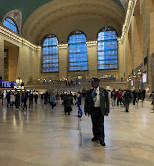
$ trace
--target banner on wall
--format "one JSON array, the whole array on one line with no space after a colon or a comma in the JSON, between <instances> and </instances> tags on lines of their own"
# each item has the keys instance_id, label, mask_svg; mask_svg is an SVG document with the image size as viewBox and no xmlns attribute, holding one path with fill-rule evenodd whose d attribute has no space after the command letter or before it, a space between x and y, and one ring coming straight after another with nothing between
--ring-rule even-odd
<instances>
[{"instance_id":1,"label":"banner on wall","mask_svg":"<svg viewBox=\"0 0 154 166\"><path fill-rule=\"evenodd\" d=\"M147 82L147 73L145 71L142 76L142 80L144 84L145 83Z\"/></svg>"},{"instance_id":2,"label":"banner on wall","mask_svg":"<svg viewBox=\"0 0 154 166\"><path fill-rule=\"evenodd\" d=\"M135 81L131 80L131 86L134 86L134 82Z\"/></svg>"}]
</instances>

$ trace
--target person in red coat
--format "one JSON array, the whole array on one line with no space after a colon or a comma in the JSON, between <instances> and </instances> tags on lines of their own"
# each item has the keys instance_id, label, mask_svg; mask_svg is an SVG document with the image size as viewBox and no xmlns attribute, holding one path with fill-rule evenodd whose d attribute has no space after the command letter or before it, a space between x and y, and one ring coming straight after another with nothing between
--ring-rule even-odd
<instances>
[{"instance_id":1,"label":"person in red coat","mask_svg":"<svg viewBox=\"0 0 154 166\"><path fill-rule=\"evenodd\" d=\"M122 104L122 92L119 88L119 91L117 93L117 106L119 106L119 101L121 106Z\"/></svg>"}]
</instances>

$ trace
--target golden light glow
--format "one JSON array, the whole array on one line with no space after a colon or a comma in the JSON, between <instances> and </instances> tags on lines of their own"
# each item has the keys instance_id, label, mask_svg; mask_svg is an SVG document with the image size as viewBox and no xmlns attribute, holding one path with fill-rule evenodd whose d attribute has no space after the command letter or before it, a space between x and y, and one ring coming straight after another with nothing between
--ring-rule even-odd
<instances>
[{"instance_id":1,"label":"golden light glow","mask_svg":"<svg viewBox=\"0 0 154 166\"><path fill-rule=\"evenodd\" d=\"M58 47L61 48L68 48L68 44L58 44Z\"/></svg>"},{"instance_id":2,"label":"golden light glow","mask_svg":"<svg viewBox=\"0 0 154 166\"><path fill-rule=\"evenodd\" d=\"M122 31L122 34L120 38L118 38L118 41L123 42L124 40L125 35L127 32L129 28L131 19L133 15L134 10L136 5L137 0L129 0L128 6L126 14L126 16Z\"/></svg>"},{"instance_id":3,"label":"golden light glow","mask_svg":"<svg viewBox=\"0 0 154 166\"><path fill-rule=\"evenodd\" d=\"M86 42L87 46L93 46L97 45L97 41L90 41Z\"/></svg>"}]
</instances>

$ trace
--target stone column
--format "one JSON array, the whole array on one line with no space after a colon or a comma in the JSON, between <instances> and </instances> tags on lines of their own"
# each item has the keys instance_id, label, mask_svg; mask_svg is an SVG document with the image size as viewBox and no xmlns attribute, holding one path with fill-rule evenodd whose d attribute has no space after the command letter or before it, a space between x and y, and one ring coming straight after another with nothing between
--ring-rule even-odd
<instances>
[{"instance_id":1,"label":"stone column","mask_svg":"<svg viewBox=\"0 0 154 166\"><path fill-rule=\"evenodd\" d=\"M93 77L98 77L97 64L97 44L87 44L88 54L88 60L89 74L89 79Z\"/></svg>"},{"instance_id":2,"label":"stone column","mask_svg":"<svg viewBox=\"0 0 154 166\"><path fill-rule=\"evenodd\" d=\"M9 48L9 50L8 54L9 52L8 56L9 54L8 58L8 62L9 66L8 64L8 70L9 72L8 73L9 81L16 81L17 77L17 71L18 63L19 51L19 47L11 47L13 48Z\"/></svg>"},{"instance_id":3,"label":"stone column","mask_svg":"<svg viewBox=\"0 0 154 166\"><path fill-rule=\"evenodd\" d=\"M134 17L134 45L133 43L134 47L134 69L136 69L139 65L143 63L143 17L139 15L138 15Z\"/></svg>"},{"instance_id":4,"label":"stone column","mask_svg":"<svg viewBox=\"0 0 154 166\"><path fill-rule=\"evenodd\" d=\"M67 76L68 70L68 47L66 46L60 46L59 49L59 79L68 78L68 74Z\"/></svg>"},{"instance_id":5,"label":"stone column","mask_svg":"<svg viewBox=\"0 0 154 166\"><path fill-rule=\"evenodd\" d=\"M150 92L154 90L154 29L153 31L154 27L154 12L150 14L150 43L149 58L150 60L148 62L149 68L148 66L149 71L149 75L150 73L149 78L150 76L149 81L149 86Z\"/></svg>"},{"instance_id":6,"label":"stone column","mask_svg":"<svg viewBox=\"0 0 154 166\"><path fill-rule=\"evenodd\" d=\"M132 50L131 48L132 62L132 70L134 70L134 43L135 45L134 40L134 36L135 38L134 31L134 17L132 17L132 20L130 28L131 28L131 35L132 33L131 38L131 46Z\"/></svg>"},{"instance_id":7,"label":"stone column","mask_svg":"<svg viewBox=\"0 0 154 166\"><path fill-rule=\"evenodd\" d=\"M143 72L146 71L147 73L147 83L145 83L143 88L146 89L144 88L149 88L151 87L147 87L151 84L151 63L150 48L150 15L145 13L143 17L143 61L144 63L144 58L148 57L147 58L147 64L143 65Z\"/></svg>"},{"instance_id":8,"label":"stone column","mask_svg":"<svg viewBox=\"0 0 154 166\"><path fill-rule=\"evenodd\" d=\"M1 75L3 80L4 77L4 40L0 35L0 77Z\"/></svg>"}]
</instances>

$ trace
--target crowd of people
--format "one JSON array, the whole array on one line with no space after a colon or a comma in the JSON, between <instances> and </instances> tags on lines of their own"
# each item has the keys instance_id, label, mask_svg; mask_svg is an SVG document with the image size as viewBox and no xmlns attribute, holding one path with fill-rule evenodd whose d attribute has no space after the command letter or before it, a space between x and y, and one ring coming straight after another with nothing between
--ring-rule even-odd
<instances>
[{"instance_id":1,"label":"crowd of people","mask_svg":"<svg viewBox=\"0 0 154 166\"><path fill-rule=\"evenodd\" d=\"M7 91L6 96L7 108L10 108L8 107L13 108L15 106L16 109L19 109L20 106L24 112L24 109L26 112L28 106L30 109L33 105L33 100L34 98L36 105L37 103L38 97L38 93L33 94L31 91L23 91L25 92L21 91L20 92L18 91ZM3 106L4 95L1 91L1 95L0 95L2 100L2 104Z\"/></svg>"},{"instance_id":2,"label":"crowd of people","mask_svg":"<svg viewBox=\"0 0 154 166\"><path fill-rule=\"evenodd\" d=\"M41 95L41 99L44 100L43 103L43 105L50 103L52 110L56 105L59 99L64 106L64 112L69 115L72 110L72 104L76 104L79 110L81 109L80 107L82 103L82 99L83 95L84 97L86 96L86 92L80 93L82 92L73 93L70 91L66 91L68 92L61 92L59 95L58 93L56 94L53 92L47 92ZM129 103L133 101L133 105L135 105L137 101L141 100L144 101L145 95L145 90L141 91L142 90L137 91L133 90L134 91L128 90L123 90L119 89L117 92L114 88L111 92L110 90L109 92L111 99L111 103L112 107L122 105L126 107L126 112L130 111L129 110ZM13 92L9 91L6 95L7 103L7 107L13 107L15 104L15 106L17 109L21 106L23 110L27 110L27 107L31 108L33 105L33 99L37 105L38 97L39 97L38 93L34 93L30 91L18 92ZM2 101L2 105L3 103L3 97L4 99L3 93L0 93L0 98Z\"/></svg>"},{"instance_id":3,"label":"crowd of people","mask_svg":"<svg viewBox=\"0 0 154 166\"><path fill-rule=\"evenodd\" d=\"M85 97L84 101L84 112L86 116L91 115L92 124L93 128L92 129L94 137L93 136L92 141L96 141L99 140L100 144L105 147L104 121L104 117L109 115L110 111L110 98L112 107L118 106L120 105L125 107L125 111L129 113L129 105L132 101L133 105L134 105L140 100L144 101L145 97L145 90L141 91L142 90L136 91L134 90L132 91L128 89L126 90L122 90L120 89L117 91L114 89L111 91L105 89L101 87L99 87L99 82L101 81L97 78L93 78L91 83L92 87L90 90L81 92L72 92L68 90L59 94L52 91L53 92L48 92L48 91L45 93L40 95L40 97L42 101L43 106L50 104L52 110L56 106L58 102L64 106L64 114L66 115L70 115L73 110L73 109L72 105L76 105L78 109L78 117L81 118L83 114L82 107L81 106L83 102L82 103L82 98ZM23 111L27 111L27 107L29 106L29 108L33 107L33 99L37 105L39 96L38 93L34 93L31 91L17 92L13 92L9 91L11 92L7 92L6 97L7 103L7 107L13 108L15 104L15 106L17 110L20 106L21 107ZM0 93L0 98L2 98L2 105L3 103L3 93ZM153 93L149 96L154 98L154 97Z\"/></svg>"},{"instance_id":4,"label":"crowd of people","mask_svg":"<svg viewBox=\"0 0 154 166\"><path fill-rule=\"evenodd\" d=\"M111 97L112 107L115 107L116 103L117 100L117 106L122 105L124 105L126 108L126 112L130 111L129 110L129 104L132 100L133 104L134 105L135 105L137 101L138 102L140 100L144 101L145 97L145 90L141 91L142 90L136 91L134 90L132 91L128 89L127 90L123 90L119 89L117 92L114 88L111 92Z\"/></svg>"},{"instance_id":5,"label":"crowd of people","mask_svg":"<svg viewBox=\"0 0 154 166\"><path fill-rule=\"evenodd\" d=\"M59 103L63 104L64 108L64 112L66 116L66 114L70 115L70 113L72 110L72 105L77 105L78 109L81 109L80 106L82 103L81 97L84 96L84 92L82 96L82 94L80 92L76 93L72 93L72 92L68 90L65 92L61 92L60 94L56 93L56 94L53 92L46 92L46 93L41 95L41 99L43 102L43 106L47 105L49 103L51 106L53 110L55 106L56 106L58 101L59 101Z\"/></svg>"}]
</instances>

